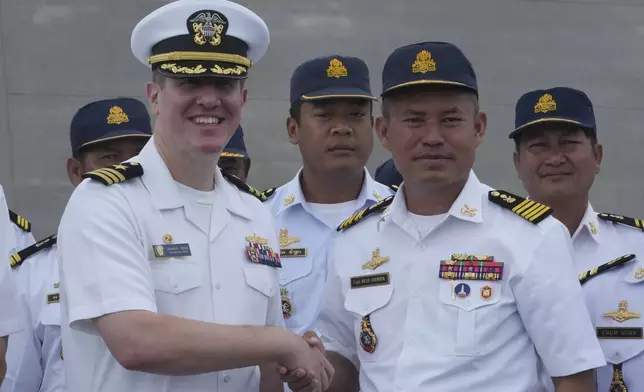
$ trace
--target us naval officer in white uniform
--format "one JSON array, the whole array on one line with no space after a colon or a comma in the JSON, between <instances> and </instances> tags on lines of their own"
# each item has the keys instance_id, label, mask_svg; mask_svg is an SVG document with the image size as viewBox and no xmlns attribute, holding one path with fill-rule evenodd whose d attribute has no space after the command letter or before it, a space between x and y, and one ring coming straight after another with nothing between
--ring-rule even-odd
<instances>
[{"instance_id":1,"label":"us naval officer in white uniform","mask_svg":"<svg viewBox=\"0 0 644 392\"><path fill-rule=\"evenodd\" d=\"M563 225L549 216L551 211L547 206L483 185L472 171L475 152L486 131L486 117L478 108L478 90L473 67L458 48L448 43L429 42L400 47L389 56L383 71L383 115L375 124L384 147L390 150L404 180L396 195L357 214L343 222L327 284L326 303L317 324L336 374L333 386L350 385L364 392L414 391L543 392L537 367L540 358L555 379L558 392L587 392L595 390L592 370L605 364L572 267L570 240Z\"/></svg>"},{"instance_id":2,"label":"us naval officer in white uniform","mask_svg":"<svg viewBox=\"0 0 644 392\"><path fill-rule=\"evenodd\" d=\"M125 163L90 172L73 193L63 215L58 235L61 288L61 315L67 387L70 392L135 391L139 392L198 391L257 391L261 388L283 388L275 364L312 373L323 387L333 373L321 352L303 339L284 328L277 277L280 262L277 234L271 215L259 199L263 195L232 176L224 177L216 165L221 152L239 124L247 93L243 82L251 65L260 59L268 47L269 33L265 23L253 12L232 2L216 0L182 0L160 7L137 24L131 38L133 52L142 63L152 65L153 81L147 84L147 95L156 118L154 136L137 157Z\"/></svg>"},{"instance_id":3,"label":"us naval officer in white uniform","mask_svg":"<svg viewBox=\"0 0 644 392\"><path fill-rule=\"evenodd\" d=\"M584 92L567 87L556 87L527 92L516 102L515 131L510 134L516 145L514 160L517 171L531 199L552 206L554 216L566 225L572 238L574 253L574 266L580 278L591 318L608 364L597 370L597 390L610 392L644 391L644 337L642 333L644 326L644 225L642 220L611 213L597 213L589 201L589 192L600 169L603 156L603 147L598 142L598 134L592 102Z\"/></svg>"},{"instance_id":4,"label":"us naval officer in white uniform","mask_svg":"<svg viewBox=\"0 0 644 392\"><path fill-rule=\"evenodd\" d=\"M335 228L349 215L392 194L392 190L374 181L365 167L373 148L373 127L372 102L376 99L371 92L368 67L360 58L339 55L320 57L309 60L298 66L291 77L290 88L291 107L287 127L290 142L299 147L304 165L291 181L281 187L264 192L270 198L266 203L275 217L280 231L279 238L283 268L280 273L280 284L283 314L287 328L299 334L313 330L321 307Z\"/></svg>"},{"instance_id":5,"label":"us naval officer in white uniform","mask_svg":"<svg viewBox=\"0 0 644 392\"><path fill-rule=\"evenodd\" d=\"M2 385L6 370L5 356L10 335L14 335L23 329L24 321L21 311L21 305L12 275L8 263L0 264L0 298L2 298L2 306L0 306L0 385ZM5 197L4 190L0 184L0 253L8 255L10 250L13 246L14 238L12 224L9 218L8 209Z\"/></svg>"},{"instance_id":6,"label":"us naval officer in white uniform","mask_svg":"<svg viewBox=\"0 0 644 392\"><path fill-rule=\"evenodd\" d=\"M35 244L21 249L12 254L10 258L19 291L28 304L29 320L28 327L12 338L7 354L8 362L7 376L0 392L65 392L64 356L61 338L59 280L56 235L52 235ZM138 154L152 135L150 119L146 105L133 98L121 97L90 102L79 109L72 119L70 126L71 155L66 162L67 174L72 185L76 186L82 182L84 173L117 164ZM30 229L30 224L19 216L15 221L24 229Z\"/></svg>"}]
</instances>

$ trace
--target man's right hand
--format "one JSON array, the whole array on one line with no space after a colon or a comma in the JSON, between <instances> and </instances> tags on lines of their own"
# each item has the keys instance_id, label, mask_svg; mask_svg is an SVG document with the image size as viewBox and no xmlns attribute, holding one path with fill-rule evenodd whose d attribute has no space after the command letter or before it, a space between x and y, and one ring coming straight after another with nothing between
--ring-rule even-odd
<instances>
[{"instance_id":1,"label":"man's right hand","mask_svg":"<svg viewBox=\"0 0 644 392\"><path fill-rule=\"evenodd\" d=\"M288 383L290 389L296 392L309 392L326 391L330 386L333 376L334 371L331 365L325 357L323 346L315 334L307 335L303 338L291 333L285 346L286 350L283 356L278 362L281 367L279 370L282 380Z\"/></svg>"}]
</instances>

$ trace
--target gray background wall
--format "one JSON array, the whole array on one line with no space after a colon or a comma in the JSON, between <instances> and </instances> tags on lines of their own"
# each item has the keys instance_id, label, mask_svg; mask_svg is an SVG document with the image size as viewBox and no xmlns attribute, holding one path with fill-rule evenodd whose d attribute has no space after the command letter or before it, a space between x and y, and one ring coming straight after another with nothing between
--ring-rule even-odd
<instances>
[{"instance_id":1,"label":"gray background wall","mask_svg":"<svg viewBox=\"0 0 644 392\"><path fill-rule=\"evenodd\" d=\"M320 1L308 0L252 0L241 2L263 17L271 30L272 42L266 57L253 68L249 83L250 99L243 122L248 146L253 159L250 182L260 188L281 184L292 177L300 165L299 150L287 143L284 125L288 107L288 84L291 72L300 62L316 56L340 53L361 56L371 67L374 91L380 93L380 71L388 54L397 46L424 40L444 40L458 44L473 62L479 76L483 109L489 113L489 132L479 152L476 168L480 178L491 185L523 194L511 161L512 144L506 136L513 124L514 101L528 89L565 85L584 89L595 103L601 141L605 146L605 162L593 192L595 208L642 217L644 196L644 134L641 123L644 119L644 69L644 0L401 0L395 1L373 0ZM150 72L132 57L128 37L139 18L168 1L159 0L0 0L0 178L12 208L33 221L37 238L53 233L71 190L65 171L65 161L69 154L68 125L76 109L91 100L119 96L144 97L144 86ZM388 156L376 145L368 167L373 169Z\"/></svg>"}]
</instances>

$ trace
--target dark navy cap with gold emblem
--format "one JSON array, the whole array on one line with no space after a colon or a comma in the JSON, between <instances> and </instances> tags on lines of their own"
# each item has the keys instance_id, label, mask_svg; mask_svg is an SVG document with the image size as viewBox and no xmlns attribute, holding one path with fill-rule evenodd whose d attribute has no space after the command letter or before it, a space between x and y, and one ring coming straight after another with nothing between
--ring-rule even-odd
<instances>
[{"instance_id":1,"label":"dark navy cap with gold emblem","mask_svg":"<svg viewBox=\"0 0 644 392\"><path fill-rule=\"evenodd\" d=\"M413 85L428 84L461 87L472 91L478 95L478 87L475 72L470 62L459 48L452 44L441 42L423 42L401 47L392 52L385 63L382 75L382 96L396 89Z\"/></svg>"},{"instance_id":2,"label":"dark navy cap with gold emblem","mask_svg":"<svg viewBox=\"0 0 644 392\"><path fill-rule=\"evenodd\" d=\"M148 138L152 135L151 122L147 107L141 102L132 98L117 98L115 99L108 99L92 102L79 109L72 119L70 130L70 139L73 156L77 156L83 148L100 142L129 137L141 137Z\"/></svg>"},{"instance_id":3,"label":"dark navy cap with gold emblem","mask_svg":"<svg viewBox=\"0 0 644 392\"><path fill-rule=\"evenodd\" d=\"M222 152L220 156L222 157L235 158L249 158L249 156L245 145L244 138L243 127L239 126L231 138Z\"/></svg>"},{"instance_id":4,"label":"dark navy cap with gold emblem","mask_svg":"<svg viewBox=\"0 0 644 392\"><path fill-rule=\"evenodd\" d=\"M152 12L137 24L131 36L131 49L138 60L164 75L178 77L194 77L213 76L240 79L246 78L249 68L265 54L269 43L269 31L263 20L253 12L238 4L224 0L179 0L166 5Z\"/></svg>"},{"instance_id":5,"label":"dark navy cap with gold emblem","mask_svg":"<svg viewBox=\"0 0 644 392\"><path fill-rule=\"evenodd\" d=\"M364 61L355 57L335 55L335 56L319 57L305 62L298 66L291 77L290 90L291 105L297 101L304 101L339 98L351 98L376 100L371 91L368 67Z\"/></svg>"},{"instance_id":6,"label":"dark navy cap with gold emblem","mask_svg":"<svg viewBox=\"0 0 644 392\"><path fill-rule=\"evenodd\" d=\"M569 124L596 132L596 125L593 107L589 97L582 91L567 87L556 87L548 89L531 91L521 96L517 102L515 110L515 129L510 133L509 137L514 138L523 130L534 125L546 123L552 123Z\"/></svg>"}]
</instances>

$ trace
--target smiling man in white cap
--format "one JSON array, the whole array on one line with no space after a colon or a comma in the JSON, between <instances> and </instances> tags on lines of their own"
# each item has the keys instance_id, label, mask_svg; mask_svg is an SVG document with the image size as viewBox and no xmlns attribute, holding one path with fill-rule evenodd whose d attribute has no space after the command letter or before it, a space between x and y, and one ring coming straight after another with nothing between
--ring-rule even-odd
<instances>
[{"instance_id":1,"label":"smiling man in white cap","mask_svg":"<svg viewBox=\"0 0 644 392\"><path fill-rule=\"evenodd\" d=\"M134 29L131 40L133 52L140 61L152 66L153 80L147 84L147 95L156 118L154 135L139 155L124 163L85 174L86 180L76 188L63 215L58 238L60 263L62 326L67 382L69 392L264 391L282 390L274 364L305 372L312 381L310 390L326 389L333 372L319 349L284 328L277 274L281 265L276 231L271 216L260 200L265 196L217 168L218 157L237 128L248 95L243 83L252 64L260 59L268 47L269 33L263 21L249 9L224 0L182 0L163 6L144 18Z\"/></svg>"}]
</instances>

